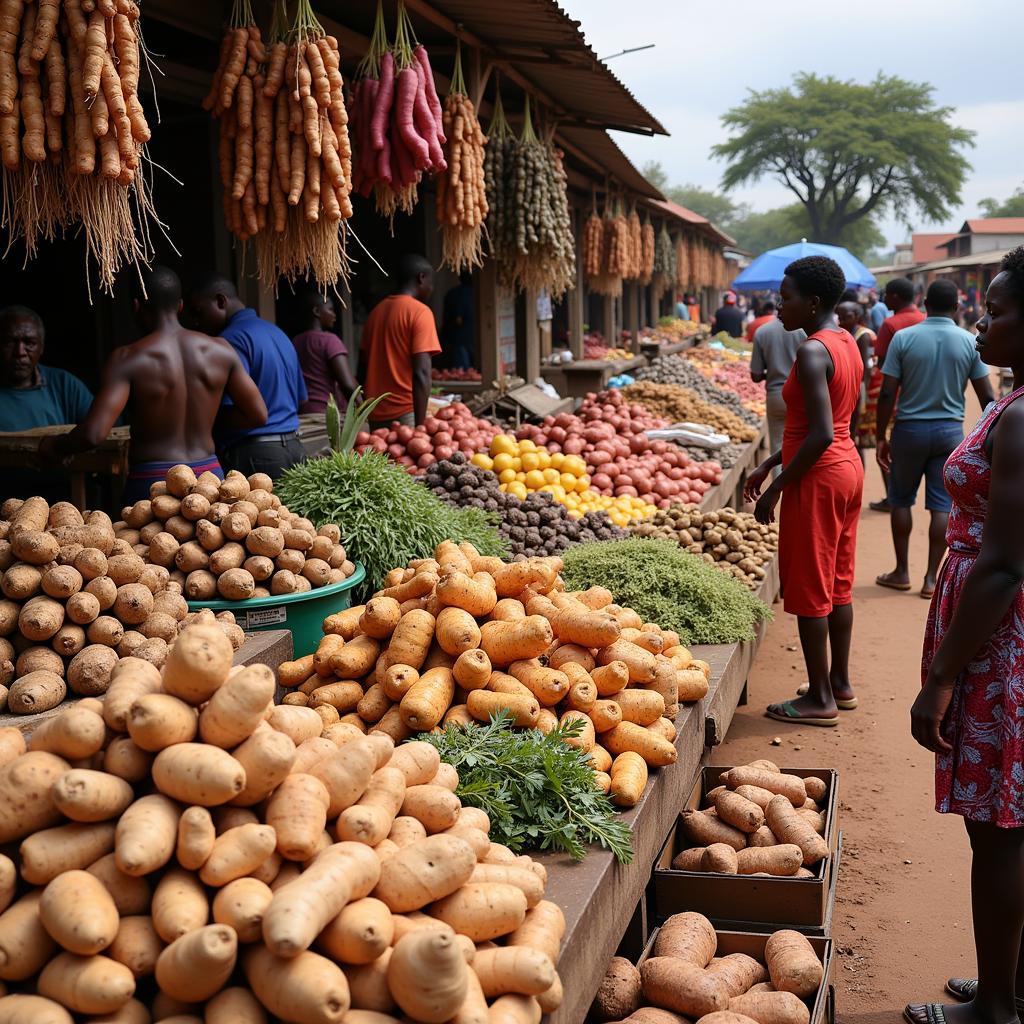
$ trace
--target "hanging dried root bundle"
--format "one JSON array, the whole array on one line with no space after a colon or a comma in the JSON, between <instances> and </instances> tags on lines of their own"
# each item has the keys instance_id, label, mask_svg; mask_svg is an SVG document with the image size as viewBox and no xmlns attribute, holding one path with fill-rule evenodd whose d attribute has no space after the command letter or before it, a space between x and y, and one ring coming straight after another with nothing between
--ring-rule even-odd
<instances>
[{"instance_id":1,"label":"hanging dried root bundle","mask_svg":"<svg viewBox=\"0 0 1024 1024\"><path fill-rule=\"evenodd\" d=\"M95 261L101 288L111 292L116 275L124 265L146 263L152 254L147 224L156 219L142 165L150 131L137 91L142 55L138 6L131 0L106 0L86 6L79 0L42 0L36 5L13 0L0 10L0 158L3 164L3 225L10 244L19 239L25 244L27 260L35 257L40 241L53 239L60 232L83 229L90 261Z\"/></svg>"},{"instance_id":2,"label":"hanging dried root bundle","mask_svg":"<svg viewBox=\"0 0 1024 1024\"><path fill-rule=\"evenodd\" d=\"M219 161L227 227L241 242L255 241L259 278L275 289L280 276L290 281L309 276L326 288L334 289L340 279L347 279L348 264L345 252L344 223L351 215L351 151L337 40L325 34L306 0L299 0L294 22L286 40L283 8L275 8L270 47L264 45L248 0L236 0L230 25L222 41L220 62L204 106L220 119Z\"/></svg>"},{"instance_id":3,"label":"hanging dried root bundle","mask_svg":"<svg viewBox=\"0 0 1024 1024\"><path fill-rule=\"evenodd\" d=\"M642 258L640 284L647 285L651 283L654 271L656 241L654 229L649 217L645 217L642 229Z\"/></svg>"},{"instance_id":4,"label":"hanging dried root bundle","mask_svg":"<svg viewBox=\"0 0 1024 1024\"><path fill-rule=\"evenodd\" d=\"M447 141L445 153L447 168L438 178L437 215L442 237L442 262L456 273L483 265L482 243L488 211L484 168L486 140L479 123L473 103L466 94L461 63L461 51L457 48L452 85L444 104L443 125Z\"/></svg>"}]
</instances>

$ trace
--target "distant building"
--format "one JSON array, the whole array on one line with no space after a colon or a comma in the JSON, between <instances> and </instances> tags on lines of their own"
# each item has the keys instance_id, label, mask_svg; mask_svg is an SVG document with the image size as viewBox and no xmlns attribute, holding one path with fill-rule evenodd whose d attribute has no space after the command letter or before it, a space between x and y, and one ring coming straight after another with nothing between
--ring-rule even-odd
<instances>
[{"instance_id":1,"label":"distant building","mask_svg":"<svg viewBox=\"0 0 1024 1024\"><path fill-rule=\"evenodd\" d=\"M951 259L999 250L1006 251L1024 243L1024 217L1002 217L1000 218L966 220L958 232L941 245Z\"/></svg>"}]
</instances>

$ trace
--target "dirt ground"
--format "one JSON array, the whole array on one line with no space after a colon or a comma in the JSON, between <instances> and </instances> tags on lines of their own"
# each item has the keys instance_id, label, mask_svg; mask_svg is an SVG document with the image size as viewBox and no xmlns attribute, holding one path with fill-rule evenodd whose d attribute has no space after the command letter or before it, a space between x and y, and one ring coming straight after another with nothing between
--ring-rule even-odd
<instances>
[{"instance_id":1,"label":"dirt ground","mask_svg":"<svg viewBox=\"0 0 1024 1024\"><path fill-rule=\"evenodd\" d=\"M920 683L919 662L928 603L914 592L900 593L875 586L875 576L894 567L888 516L868 510L867 502L882 496L878 469L870 459L860 528L851 675L860 700L859 710L844 712L838 729L796 728L763 717L766 704L793 696L804 676L795 620L775 605L776 616L760 649L749 683L749 705L738 710L725 743L715 752L714 763L727 766L766 756L783 766L834 767L840 772L841 826L844 844L833 926L838 1015L843 1024L880 1024L898 1019L906 1002L942 999L942 984L948 976L975 976L969 898L969 848L961 819L934 813L933 757L913 742L909 729L909 709ZM921 495L915 516L910 573L918 590L925 565L927 519Z\"/></svg>"}]
</instances>

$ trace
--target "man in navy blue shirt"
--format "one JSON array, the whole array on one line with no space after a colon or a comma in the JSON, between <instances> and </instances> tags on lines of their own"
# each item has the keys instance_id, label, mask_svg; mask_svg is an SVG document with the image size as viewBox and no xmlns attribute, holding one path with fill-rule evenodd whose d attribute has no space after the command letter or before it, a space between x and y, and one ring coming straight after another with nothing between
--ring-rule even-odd
<instances>
[{"instance_id":1,"label":"man in navy blue shirt","mask_svg":"<svg viewBox=\"0 0 1024 1024\"><path fill-rule=\"evenodd\" d=\"M206 333L223 337L237 352L246 371L255 382L267 406L268 416L264 426L246 429L236 421L231 403L225 402L218 417L214 435L221 463L225 470L235 469L248 476L257 472L267 473L275 481L287 468L305 459L305 452L298 438L298 409L307 399L307 390L295 349L289 337L275 325L262 319L241 301L233 283L223 275L213 272L196 282L189 297L189 309L197 325Z\"/></svg>"}]
</instances>

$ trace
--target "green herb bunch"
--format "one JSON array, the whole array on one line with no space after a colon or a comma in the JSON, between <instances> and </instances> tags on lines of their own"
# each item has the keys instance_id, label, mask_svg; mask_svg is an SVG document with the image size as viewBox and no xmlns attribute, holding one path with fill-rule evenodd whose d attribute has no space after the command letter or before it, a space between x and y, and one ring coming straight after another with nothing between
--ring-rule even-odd
<instances>
[{"instance_id":1,"label":"green herb bunch","mask_svg":"<svg viewBox=\"0 0 1024 1024\"><path fill-rule=\"evenodd\" d=\"M627 864L632 861L632 834L629 825L617 817L610 799L595 786L593 768L585 753L564 741L579 734L583 723L573 720L545 734L535 729L511 729L511 718L504 710L484 726L451 724L441 732L417 737L436 746L443 760L457 768L461 780L456 793L464 803L487 812L491 822L490 838L518 852L525 849L560 850L577 860L584 858L587 844L597 843L611 851L620 863Z\"/></svg>"},{"instance_id":2,"label":"green herb bunch","mask_svg":"<svg viewBox=\"0 0 1024 1024\"><path fill-rule=\"evenodd\" d=\"M702 558L685 552L674 541L631 539L573 546L563 554L565 564L562 574L568 591L598 586L608 588L619 604L634 609L645 622L656 622L661 628L677 631L683 644L725 644L754 639L756 624L772 617L770 609L737 580L706 563Z\"/></svg>"},{"instance_id":3,"label":"green herb bunch","mask_svg":"<svg viewBox=\"0 0 1024 1024\"><path fill-rule=\"evenodd\" d=\"M327 457L308 460L289 469L275 485L275 492L291 511L319 525L337 523L350 559L363 563L368 577L363 589L366 594L380 588L385 575L394 568L405 566L412 559L429 557L442 540L473 543L482 555L508 557L507 546L496 530L497 516L475 508L457 508L442 501L381 453L342 451Z\"/></svg>"}]
</instances>

